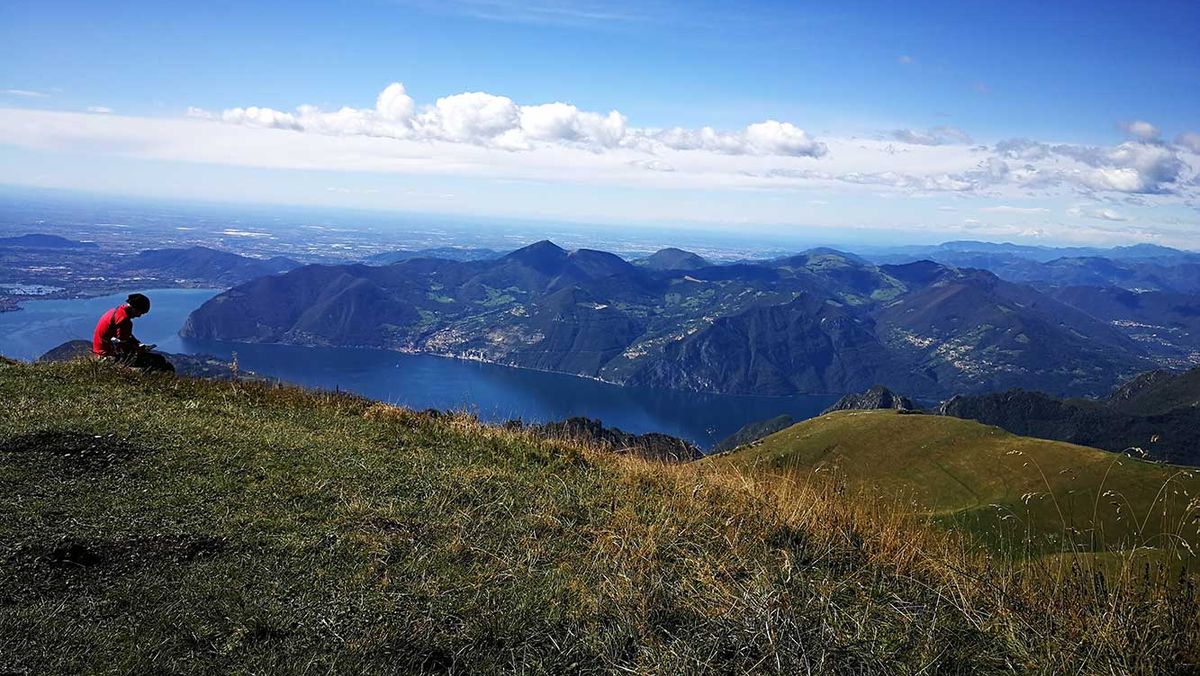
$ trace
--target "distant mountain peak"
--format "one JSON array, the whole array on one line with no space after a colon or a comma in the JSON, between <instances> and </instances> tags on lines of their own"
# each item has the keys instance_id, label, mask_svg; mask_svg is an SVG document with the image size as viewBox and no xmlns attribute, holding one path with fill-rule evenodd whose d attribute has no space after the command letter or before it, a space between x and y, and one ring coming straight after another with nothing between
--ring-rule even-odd
<instances>
[{"instance_id":1,"label":"distant mountain peak","mask_svg":"<svg viewBox=\"0 0 1200 676\"><path fill-rule=\"evenodd\" d=\"M911 400L894 392L883 385L875 385L864 392L845 395L834 404L825 410L823 414L835 411L850 410L868 410L891 409L906 411L914 410L914 406Z\"/></svg>"},{"instance_id":2,"label":"distant mountain peak","mask_svg":"<svg viewBox=\"0 0 1200 676\"><path fill-rule=\"evenodd\" d=\"M507 255L511 257L548 256L563 256L567 255L567 251L549 240L542 240L518 249Z\"/></svg>"},{"instance_id":3,"label":"distant mountain peak","mask_svg":"<svg viewBox=\"0 0 1200 676\"><path fill-rule=\"evenodd\" d=\"M639 266L654 270L693 270L710 266L710 262L697 254L681 249L673 247L668 247L659 250L651 255L636 261Z\"/></svg>"},{"instance_id":4,"label":"distant mountain peak","mask_svg":"<svg viewBox=\"0 0 1200 676\"><path fill-rule=\"evenodd\" d=\"M525 245L501 259L505 261L519 263L525 267L533 269L544 275L550 275L557 274L557 270L562 267L568 257L566 250L549 240L545 239L526 246Z\"/></svg>"},{"instance_id":5,"label":"distant mountain peak","mask_svg":"<svg viewBox=\"0 0 1200 676\"><path fill-rule=\"evenodd\" d=\"M516 250L504 256L503 260L514 261L522 264L544 273L548 273L554 268L561 265L568 257L568 252L549 240L542 240Z\"/></svg>"}]
</instances>

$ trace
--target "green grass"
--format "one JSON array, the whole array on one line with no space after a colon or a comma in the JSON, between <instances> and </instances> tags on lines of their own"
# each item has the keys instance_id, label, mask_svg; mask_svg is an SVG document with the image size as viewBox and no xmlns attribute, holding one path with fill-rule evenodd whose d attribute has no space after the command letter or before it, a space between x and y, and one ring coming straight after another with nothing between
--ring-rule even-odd
<instances>
[{"instance_id":1,"label":"green grass","mask_svg":"<svg viewBox=\"0 0 1200 676\"><path fill-rule=\"evenodd\" d=\"M1005 563L883 501L850 499L826 483L777 480L711 463L667 467L485 426L464 415L429 416L352 397L264 385L149 377L93 363L0 365L0 666L0 672L66 673L195 672L280 673L466 671L580 672L637 671L672 673L703 671L841 672L1184 671L1200 656L1200 634L1191 584L1138 574L1099 578L1091 571L1043 572Z\"/></svg>"},{"instance_id":2,"label":"green grass","mask_svg":"<svg viewBox=\"0 0 1200 676\"><path fill-rule=\"evenodd\" d=\"M1130 457L1066 443L1012 435L1000 429L953 417L899 414L893 411L844 411L802 422L719 460L793 475L829 471L858 493L869 492L911 499L916 509L930 513L943 523L964 528L998 550L1020 554L1131 551L1135 548L1197 563L1192 551L1200 552L1197 522L1200 478L1194 470L1136 460Z\"/></svg>"}]
</instances>

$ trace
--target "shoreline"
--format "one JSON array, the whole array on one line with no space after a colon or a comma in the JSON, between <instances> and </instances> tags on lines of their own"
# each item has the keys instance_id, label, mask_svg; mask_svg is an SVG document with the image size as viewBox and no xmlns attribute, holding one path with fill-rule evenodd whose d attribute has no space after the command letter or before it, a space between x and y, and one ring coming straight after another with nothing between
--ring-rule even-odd
<instances>
[{"instance_id":1,"label":"shoreline","mask_svg":"<svg viewBox=\"0 0 1200 676\"><path fill-rule=\"evenodd\" d=\"M383 353L395 353L416 356L434 357L462 362L467 362L531 372L582 379L618 388L632 390L636 389L651 392L663 392L675 394L741 398L747 399L782 400L804 397L842 397L848 392L811 392L780 395L735 393L632 386L595 376L525 366L481 358L416 350L385 348L372 346L326 345L274 342L251 342L201 338L179 334L180 339L187 340L207 341L232 345L261 345L300 348L366 350Z\"/></svg>"}]
</instances>

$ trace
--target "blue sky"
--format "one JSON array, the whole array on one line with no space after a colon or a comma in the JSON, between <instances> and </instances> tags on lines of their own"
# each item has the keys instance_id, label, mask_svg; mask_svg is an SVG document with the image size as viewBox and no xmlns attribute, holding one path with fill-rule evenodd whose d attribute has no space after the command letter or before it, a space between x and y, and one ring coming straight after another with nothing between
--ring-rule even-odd
<instances>
[{"instance_id":1,"label":"blue sky","mask_svg":"<svg viewBox=\"0 0 1200 676\"><path fill-rule=\"evenodd\" d=\"M710 3L465 0L349 0L341 2L67 3L42 0L0 6L0 182L153 196L338 205L439 212L771 230L835 227L891 228L898 239L933 236L1092 242L1156 241L1200 248L1200 39L1200 2ZM376 99L391 83L402 83L388 100L401 107L385 110Z\"/></svg>"}]
</instances>

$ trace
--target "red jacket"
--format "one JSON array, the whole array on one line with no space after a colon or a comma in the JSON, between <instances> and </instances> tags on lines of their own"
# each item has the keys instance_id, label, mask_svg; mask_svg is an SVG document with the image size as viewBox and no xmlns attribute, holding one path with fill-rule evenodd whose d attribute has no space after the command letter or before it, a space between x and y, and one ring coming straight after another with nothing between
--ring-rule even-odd
<instances>
[{"instance_id":1,"label":"red jacket","mask_svg":"<svg viewBox=\"0 0 1200 676\"><path fill-rule=\"evenodd\" d=\"M93 335L93 352L97 355L104 356L131 351L141 343L132 335L133 326L132 319L129 315L130 306L126 304L112 309L105 313L98 322ZM114 344L114 339L120 342Z\"/></svg>"}]
</instances>

